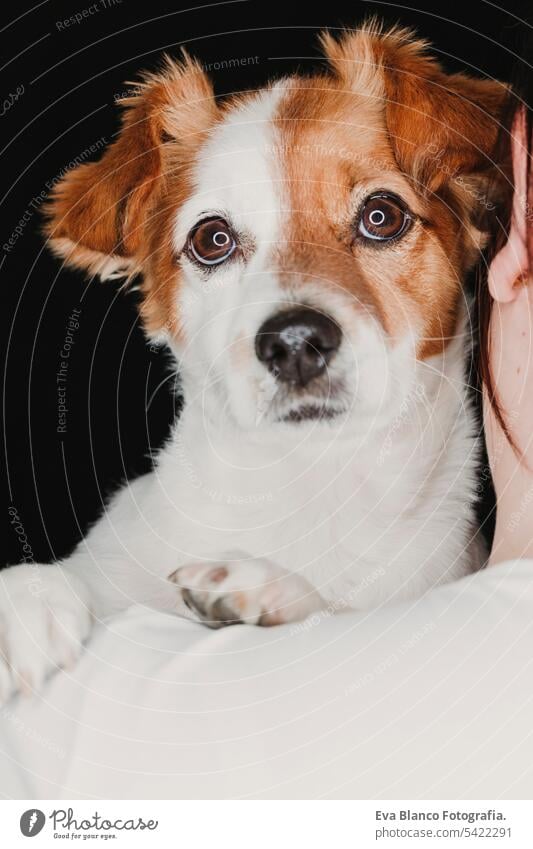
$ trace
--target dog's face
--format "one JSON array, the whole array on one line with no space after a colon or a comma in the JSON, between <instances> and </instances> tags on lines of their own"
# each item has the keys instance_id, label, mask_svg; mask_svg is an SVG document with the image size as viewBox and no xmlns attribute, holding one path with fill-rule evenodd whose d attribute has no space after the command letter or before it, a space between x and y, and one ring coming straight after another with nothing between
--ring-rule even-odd
<instances>
[{"instance_id":1,"label":"dog's face","mask_svg":"<svg viewBox=\"0 0 533 849\"><path fill-rule=\"evenodd\" d=\"M219 106L201 69L189 60L148 78L143 91L131 100L120 136L100 162L82 166L66 177L52 201L50 234L54 248L71 263L104 276L140 270L143 275L143 318L148 335L166 341L178 356L186 384L215 416L226 415L244 429L349 423L351 431L391 421L414 382L417 363L445 353L456 327L464 274L474 262L482 240L479 221L491 206L485 187L496 183L491 155L505 91L499 84L446 74L404 30L382 34L369 26L336 43L328 36L323 40L331 71L309 78L292 77Z\"/></svg>"}]
</instances>

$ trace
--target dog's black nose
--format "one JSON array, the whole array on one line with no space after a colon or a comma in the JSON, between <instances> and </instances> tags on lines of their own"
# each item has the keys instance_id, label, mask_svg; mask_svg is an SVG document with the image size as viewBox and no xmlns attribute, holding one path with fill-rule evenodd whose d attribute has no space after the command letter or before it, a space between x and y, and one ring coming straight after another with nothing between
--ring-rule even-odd
<instances>
[{"instance_id":1,"label":"dog's black nose","mask_svg":"<svg viewBox=\"0 0 533 849\"><path fill-rule=\"evenodd\" d=\"M283 311L267 319L260 328L257 334L255 343L257 356L281 381L304 387L315 377L321 374L339 347L341 340L341 330L333 319L310 308L302 307Z\"/></svg>"}]
</instances>

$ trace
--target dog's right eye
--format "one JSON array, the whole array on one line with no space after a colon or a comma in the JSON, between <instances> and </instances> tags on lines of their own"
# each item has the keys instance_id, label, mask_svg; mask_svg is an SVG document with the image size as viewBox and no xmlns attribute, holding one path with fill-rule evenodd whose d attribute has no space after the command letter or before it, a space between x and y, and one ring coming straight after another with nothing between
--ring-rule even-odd
<instances>
[{"instance_id":1,"label":"dog's right eye","mask_svg":"<svg viewBox=\"0 0 533 849\"><path fill-rule=\"evenodd\" d=\"M386 242L396 240L405 233L412 223L412 216L401 199L395 195L384 192L378 192L368 197L363 204L359 217L358 228L359 235L365 239L377 242Z\"/></svg>"},{"instance_id":2,"label":"dog's right eye","mask_svg":"<svg viewBox=\"0 0 533 849\"><path fill-rule=\"evenodd\" d=\"M237 243L232 230L228 223L222 218L205 219L195 226L189 235L188 242L188 253L197 263L207 266L217 265L228 259L236 249Z\"/></svg>"}]
</instances>

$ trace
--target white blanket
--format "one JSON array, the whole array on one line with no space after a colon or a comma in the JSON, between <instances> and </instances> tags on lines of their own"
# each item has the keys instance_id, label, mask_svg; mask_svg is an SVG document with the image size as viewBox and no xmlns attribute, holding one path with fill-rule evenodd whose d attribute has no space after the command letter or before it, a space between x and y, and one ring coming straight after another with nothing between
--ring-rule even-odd
<instances>
[{"instance_id":1,"label":"white blanket","mask_svg":"<svg viewBox=\"0 0 533 849\"><path fill-rule=\"evenodd\" d=\"M418 601L370 611L317 616L304 624L266 629L238 626L217 631L137 606L97 629L77 667L52 677L41 696L16 700L0 711L0 793L9 798L419 798L532 798L533 784L533 562L519 560L433 590Z\"/></svg>"}]
</instances>

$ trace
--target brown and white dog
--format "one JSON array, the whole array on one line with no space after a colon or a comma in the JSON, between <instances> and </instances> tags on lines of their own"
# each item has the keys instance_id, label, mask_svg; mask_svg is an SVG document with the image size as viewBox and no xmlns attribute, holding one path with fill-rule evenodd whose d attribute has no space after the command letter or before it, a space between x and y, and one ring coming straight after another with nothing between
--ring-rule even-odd
<instances>
[{"instance_id":1,"label":"brown and white dog","mask_svg":"<svg viewBox=\"0 0 533 849\"><path fill-rule=\"evenodd\" d=\"M181 612L218 626L237 621L267 625L298 620L317 610L366 607L413 596L477 567L483 557L475 540L473 505L478 446L464 379L468 334L463 281L484 243L480 222L491 206L486 187L498 185L491 156L506 90L500 83L444 73L425 45L403 29L382 32L373 22L336 40L328 34L322 40L329 69L310 77L292 76L219 104L200 66L187 58L149 76L126 104L122 130L100 161L78 167L64 178L50 205L49 235L54 251L69 264L103 278L142 275L142 317L148 338L170 346L179 366L186 406L152 473L121 489L71 559L40 568L41 592L28 593L26 567L16 566L0 574L0 617L6 663L0 663L0 687L4 697L26 684L38 686L48 672L76 655L93 622L138 601Z\"/></svg>"}]
</instances>

